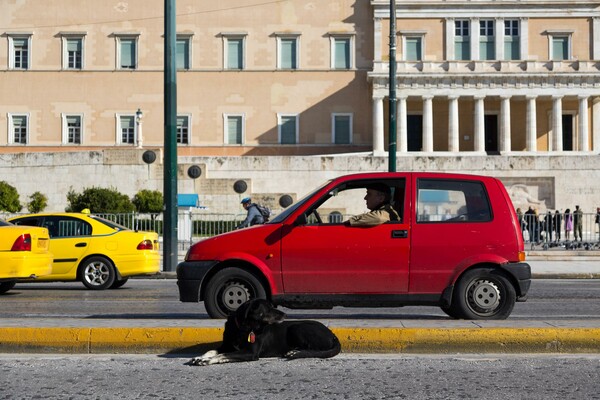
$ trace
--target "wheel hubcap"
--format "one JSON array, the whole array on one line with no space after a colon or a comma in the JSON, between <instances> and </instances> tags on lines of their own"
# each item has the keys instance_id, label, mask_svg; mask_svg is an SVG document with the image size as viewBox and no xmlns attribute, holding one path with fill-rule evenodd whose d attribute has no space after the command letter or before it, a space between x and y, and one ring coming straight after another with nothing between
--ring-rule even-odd
<instances>
[{"instance_id":1,"label":"wheel hubcap","mask_svg":"<svg viewBox=\"0 0 600 400\"><path fill-rule=\"evenodd\" d=\"M235 311L239 306L252 298L251 294L248 288L244 283L240 282L230 282L224 289L222 295L222 303L227 309L231 311Z\"/></svg>"},{"instance_id":2,"label":"wheel hubcap","mask_svg":"<svg viewBox=\"0 0 600 400\"><path fill-rule=\"evenodd\" d=\"M468 287L468 295L469 305L477 312L490 312L495 310L499 306L501 299L501 295L499 287L493 282L486 280L476 280Z\"/></svg>"},{"instance_id":3,"label":"wheel hubcap","mask_svg":"<svg viewBox=\"0 0 600 400\"><path fill-rule=\"evenodd\" d=\"M90 284L98 286L104 284L107 280L110 274L109 269L107 265L101 262L95 262L97 263L92 263L87 266L84 272L85 278Z\"/></svg>"}]
</instances>

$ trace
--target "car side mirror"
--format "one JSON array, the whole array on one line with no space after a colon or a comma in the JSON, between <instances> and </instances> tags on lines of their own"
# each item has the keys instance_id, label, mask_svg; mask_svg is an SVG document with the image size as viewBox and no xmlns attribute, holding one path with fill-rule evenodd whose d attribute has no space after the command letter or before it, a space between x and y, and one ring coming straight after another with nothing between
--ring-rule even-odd
<instances>
[{"instance_id":1,"label":"car side mirror","mask_svg":"<svg viewBox=\"0 0 600 400\"><path fill-rule=\"evenodd\" d=\"M305 213L299 215L296 220L295 219L294 225L298 226L305 225L308 223L307 217Z\"/></svg>"}]
</instances>

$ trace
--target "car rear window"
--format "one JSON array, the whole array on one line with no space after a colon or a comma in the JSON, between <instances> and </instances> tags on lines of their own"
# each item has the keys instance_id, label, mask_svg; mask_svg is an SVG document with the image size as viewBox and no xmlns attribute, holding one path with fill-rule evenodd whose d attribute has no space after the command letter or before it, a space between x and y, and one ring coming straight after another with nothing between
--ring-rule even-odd
<instances>
[{"instance_id":1,"label":"car rear window","mask_svg":"<svg viewBox=\"0 0 600 400\"><path fill-rule=\"evenodd\" d=\"M493 219L488 195L482 182L473 181L430 179L418 179L417 199L417 223L445 223L468 222L484 222Z\"/></svg>"}]
</instances>

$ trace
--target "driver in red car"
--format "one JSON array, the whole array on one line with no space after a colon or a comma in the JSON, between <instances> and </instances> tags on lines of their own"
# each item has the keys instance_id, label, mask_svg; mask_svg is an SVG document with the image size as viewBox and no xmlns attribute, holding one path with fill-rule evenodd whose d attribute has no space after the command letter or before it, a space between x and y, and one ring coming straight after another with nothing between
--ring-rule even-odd
<instances>
[{"instance_id":1,"label":"driver in red car","mask_svg":"<svg viewBox=\"0 0 600 400\"><path fill-rule=\"evenodd\" d=\"M344 224L351 226L376 226L389 221L397 221L400 219L398 214L390 203L391 199L391 191L390 187L382 183L375 183L367 186L366 188L367 192L364 198L367 207L370 211L366 213L352 217Z\"/></svg>"}]
</instances>

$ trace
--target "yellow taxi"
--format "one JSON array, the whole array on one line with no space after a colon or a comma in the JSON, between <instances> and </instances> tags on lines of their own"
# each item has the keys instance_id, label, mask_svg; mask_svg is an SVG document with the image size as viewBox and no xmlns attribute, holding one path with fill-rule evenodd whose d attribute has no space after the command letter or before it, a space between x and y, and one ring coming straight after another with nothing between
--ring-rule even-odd
<instances>
[{"instance_id":1,"label":"yellow taxi","mask_svg":"<svg viewBox=\"0 0 600 400\"><path fill-rule=\"evenodd\" d=\"M50 237L50 251L54 256L52 275L42 277L37 281L81 281L87 288L99 290L122 287L131 276L157 274L160 268L160 260L158 234L154 232L146 232L134 231L106 219L86 213L39 213L10 218L9 221L17 225L41 226L48 229Z\"/></svg>"},{"instance_id":2,"label":"yellow taxi","mask_svg":"<svg viewBox=\"0 0 600 400\"><path fill-rule=\"evenodd\" d=\"M49 250L49 234L47 229L39 227L19 226L0 220L0 294L10 290L15 284L17 280L26 279L32 279L51 274L53 257Z\"/></svg>"}]
</instances>

